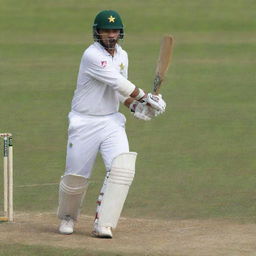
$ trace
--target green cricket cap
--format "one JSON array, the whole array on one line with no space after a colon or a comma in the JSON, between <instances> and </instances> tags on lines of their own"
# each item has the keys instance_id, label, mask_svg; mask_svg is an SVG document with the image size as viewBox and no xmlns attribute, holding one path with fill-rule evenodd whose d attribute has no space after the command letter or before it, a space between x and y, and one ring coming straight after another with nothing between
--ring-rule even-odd
<instances>
[{"instance_id":1,"label":"green cricket cap","mask_svg":"<svg viewBox=\"0 0 256 256\"><path fill-rule=\"evenodd\" d=\"M103 10L97 14L94 21L93 28L98 30L99 29L118 29L123 30L123 25L122 20L120 16L116 11L112 10Z\"/></svg>"}]
</instances>

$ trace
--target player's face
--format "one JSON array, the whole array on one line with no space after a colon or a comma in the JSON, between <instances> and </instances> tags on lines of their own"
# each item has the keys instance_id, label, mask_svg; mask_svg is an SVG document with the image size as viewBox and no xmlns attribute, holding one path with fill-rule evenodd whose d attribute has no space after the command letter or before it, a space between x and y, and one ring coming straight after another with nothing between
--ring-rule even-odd
<instances>
[{"instance_id":1,"label":"player's face","mask_svg":"<svg viewBox=\"0 0 256 256\"><path fill-rule=\"evenodd\" d=\"M100 38L103 43L106 47L108 49L114 49L119 37L120 31L121 30L113 29L101 29L100 31L99 29Z\"/></svg>"}]
</instances>

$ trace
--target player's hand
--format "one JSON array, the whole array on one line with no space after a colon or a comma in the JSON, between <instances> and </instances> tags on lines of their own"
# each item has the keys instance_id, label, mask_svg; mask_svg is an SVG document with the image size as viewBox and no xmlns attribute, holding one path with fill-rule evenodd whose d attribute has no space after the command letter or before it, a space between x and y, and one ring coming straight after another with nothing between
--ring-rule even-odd
<instances>
[{"instance_id":1,"label":"player's hand","mask_svg":"<svg viewBox=\"0 0 256 256\"><path fill-rule=\"evenodd\" d=\"M131 104L130 108L133 113L135 118L142 120L147 121L151 120L152 118L160 114L160 111L157 110L148 105L147 104L146 102L140 103L142 102L135 101Z\"/></svg>"},{"instance_id":2,"label":"player's hand","mask_svg":"<svg viewBox=\"0 0 256 256\"><path fill-rule=\"evenodd\" d=\"M152 93L148 93L142 100L158 111L160 111L160 113L163 113L165 110L166 106L166 102L162 99L162 95L161 94L157 95L153 95Z\"/></svg>"}]
</instances>

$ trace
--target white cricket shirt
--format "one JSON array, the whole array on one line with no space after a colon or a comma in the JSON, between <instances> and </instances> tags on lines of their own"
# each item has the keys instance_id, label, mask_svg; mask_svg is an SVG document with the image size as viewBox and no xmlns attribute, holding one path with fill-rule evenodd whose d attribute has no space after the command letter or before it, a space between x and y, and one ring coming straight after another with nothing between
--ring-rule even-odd
<instances>
[{"instance_id":1,"label":"white cricket shirt","mask_svg":"<svg viewBox=\"0 0 256 256\"><path fill-rule=\"evenodd\" d=\"M120 45L116 45L116 50L113 57L108 53L100 43L95 42L85 50L81 60L77 82L77 86L72 101L72 111L82 114L89 115L108 115L117 112L119 108L119 100L123 100L124 96L128 96L134 90L135 86L127 80L128 72L128 57L126 51L123 50ZM125 93L120 90L120 84L126 84L130 84Z\"/></svg>"}]
</instances>

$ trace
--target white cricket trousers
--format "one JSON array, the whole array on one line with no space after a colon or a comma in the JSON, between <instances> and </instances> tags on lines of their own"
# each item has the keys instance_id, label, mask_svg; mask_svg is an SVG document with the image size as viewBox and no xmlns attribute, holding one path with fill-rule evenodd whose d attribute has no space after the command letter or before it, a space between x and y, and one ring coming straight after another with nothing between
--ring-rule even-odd
<instances>
[{"instance_id":1,"label":"white cricket trousers","mask_svg":"<svg viewBox=\"0 0 256 256\"><path fill-rule=\"evenodd\" d=\"M98 152L100 152L104 162L107 172L111 169L112 160L121 153L129 152L129 146L127 136L125 130L125 125L126 119L124 115L118 112L116 113L104 116L98 116L82 115L74 112L70 112L69 117L68 140L67 145L66 168L65 175L70 174L83 176L86 178L90 178L95 161Z\"/></svg>"}]
</instances>

